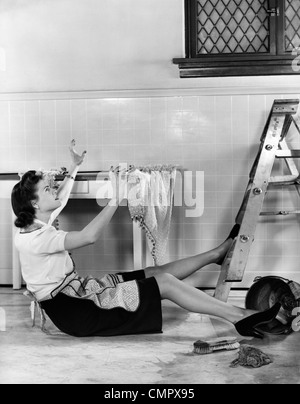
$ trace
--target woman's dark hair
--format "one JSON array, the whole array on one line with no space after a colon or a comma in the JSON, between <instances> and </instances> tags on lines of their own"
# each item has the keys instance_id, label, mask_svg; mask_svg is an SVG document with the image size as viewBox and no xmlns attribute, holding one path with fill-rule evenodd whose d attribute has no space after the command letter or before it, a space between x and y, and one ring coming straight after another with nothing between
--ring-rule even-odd
<instances>
[{"instance_id":1,"label":"woman's dark hair","mask_svg":"<svg viewBox=\"0 0 300 404\"><path fill-rule=\"evenodd\" d=\"M22 179L19 183L14 186L11 197L11 201L13 210L17 218L15 221L15 226L19 228L23 228L32 224L34 220L35 216L35 210L32 205L32 201L36 199L37 184L43 177L35 171L29 171L23 175Z\"/></svg>"}]
</instances>

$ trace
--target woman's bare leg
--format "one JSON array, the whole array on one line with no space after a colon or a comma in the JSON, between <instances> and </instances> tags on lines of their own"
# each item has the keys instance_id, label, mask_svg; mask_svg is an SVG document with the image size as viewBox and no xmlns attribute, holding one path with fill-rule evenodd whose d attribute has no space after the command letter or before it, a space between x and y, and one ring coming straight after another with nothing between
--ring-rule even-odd
<instances>
[{"instance_id":1,"label":"woman's bare leg","mask_svg":"<svg viewBox=\"0 0 300 404\"><path fill-rule=\"evenodd\" d=\"M233 324L257 312L243 309L218 300L197 289L190 286L179 280L171 274L166 273L162 273L155 276L157 282L159 287L162 299L167 299L177 304L181 307L191 312L214 316L227 320Z\"/></svg>"},{"instance_id":2,"label":"woman's bare leg","mask_svg":"<svg viewBox=\"0 0 300 404\"><path fill-rule=\"evenodd\" d=\"M200 269L210 264L216 263L224 258L225 258L226 254L232 243L232 239L227 239L223 244L216 248L212 250L205 253L173 262L157 267L149 267L145 269L146 278L147 278L163 273L168 273L174 276L179 280L183 280L191 286L197 287L200 286L199 281L199 274L192 275Z\"/></svg>"}]
</instances>

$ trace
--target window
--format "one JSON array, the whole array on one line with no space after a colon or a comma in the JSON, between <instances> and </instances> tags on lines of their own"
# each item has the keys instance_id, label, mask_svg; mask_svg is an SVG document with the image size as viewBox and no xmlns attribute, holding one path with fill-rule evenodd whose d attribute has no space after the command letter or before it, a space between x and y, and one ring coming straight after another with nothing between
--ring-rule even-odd
<instances>
[{"instance_id":1,"label":"window","mask_svg":"<svg viewBox=\"0 0 300 404\"><path fill-rule=\"evenodd\" d=\"M179 65L181 77L236 76L298 74L300 69L295 69L293 62L300 51L300 0L185 0L186 20L186 59L174 59L174 63Z\"/></svg>"}]
</instances>

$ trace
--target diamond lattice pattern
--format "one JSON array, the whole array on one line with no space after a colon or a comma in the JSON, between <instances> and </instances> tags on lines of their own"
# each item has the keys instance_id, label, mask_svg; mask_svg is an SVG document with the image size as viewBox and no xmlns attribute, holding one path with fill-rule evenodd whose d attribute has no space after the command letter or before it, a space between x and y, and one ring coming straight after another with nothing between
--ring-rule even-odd
<instances>
[{"instance_id":1,"label":"diamond lattice pattern","mask_svg":"<svg viewBox=\"0 0 300 404\"><path fill-rule=\"evenodd\" d=\"M300 27L300 0L286 0L285 3L285 43L286 51L292 51L296 48L300 47L300 35L299 31Z\"/></svg>"},{"instance_id":2,"label":"diamond lattice pattern","mask_svg":"<svg viewBox=\"0 0 300 404\"><path fill-rule=\"evenodd\" d=\"M216 54L253 53L264 53L269 52L270 42L269 27L270 21L268 11L268 1L250 0L198 0L198 16L197 20L198 26L198 46L197 50L198 54ZM293 0L288 3L296 2Z\"/></svg>"}]
</instances>

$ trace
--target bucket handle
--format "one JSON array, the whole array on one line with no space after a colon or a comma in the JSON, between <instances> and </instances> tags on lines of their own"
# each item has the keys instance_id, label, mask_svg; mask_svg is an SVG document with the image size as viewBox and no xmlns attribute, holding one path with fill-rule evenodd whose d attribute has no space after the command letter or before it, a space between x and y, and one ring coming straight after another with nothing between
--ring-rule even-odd
<instances>
[{"instance_id":1,"label":"bucket handle","mask_svg":"<svg viewBox=\"0 0 300 404\"><path fill-rule=\"evenodd\" d=\"M274 276L264 276L266 277L261 276L257 276L254 280L254 283L256 283L262 279L265 278L280 279L288 283L293 282L290 280L282 277Z\"/></svg>"}]
</instances>

